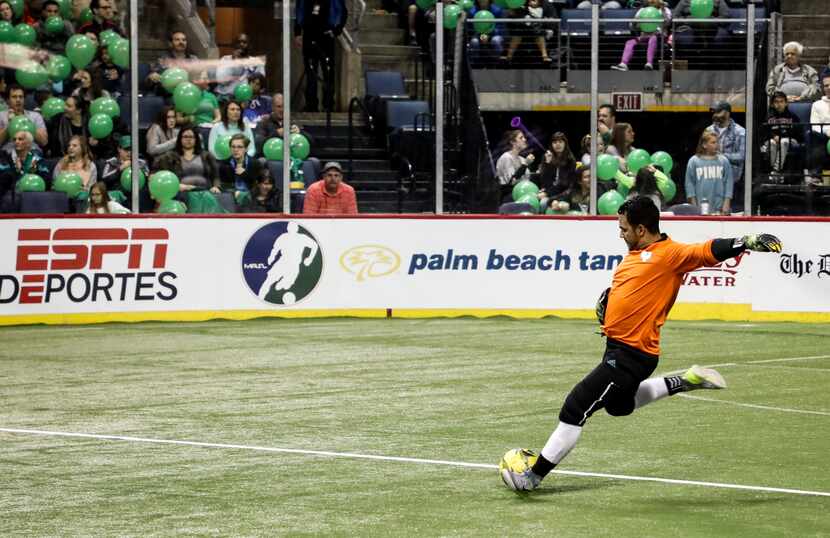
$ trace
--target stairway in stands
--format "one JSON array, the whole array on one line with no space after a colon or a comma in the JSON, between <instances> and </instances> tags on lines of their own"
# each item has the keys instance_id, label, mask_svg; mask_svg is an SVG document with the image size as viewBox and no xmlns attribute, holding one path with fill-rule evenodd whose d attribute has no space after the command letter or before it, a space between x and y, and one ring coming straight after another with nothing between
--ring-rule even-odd
<instances>
[{"instance_id":1,"label":"stairway in stands","mask_svg":"<svg viewBox=\"0 0 830 538\"><path fill-rule=\"evenodd\" d=\"M791 41L801 42L806 48L801 61L820 72L824 66L828 65L828 56L830 56L830 42L827 37L830 33L830 12L827 0L786 0L781 2L782 6L784 31L783 39L784 43ZM783 54L778 51L780 57L783 62Z\"/></svg>"},{"instance_id":2,"label":"stairway in stands","mask_svg":"<svg viewBox=\"0 0 830 538\"><path fill-rule=\"evenodd\" d=\"M355 128L353 140L353 155L351 179L349 175L348 146L348 113L332 113L330 133L327 133L325 113L299 113L293 115L291 121L300 125L314 137L312 156L319 158L323 166L328 161L339 161L346 172L345 181L356 189L359 213L416 213L432 210L433 202L425 192L408 193L399 198L399 181L397 168L393 169L390 155L385 146L377 141L368 131L362 117L358 114L354 115ZM311 183L310 178L306 178L306 182Z\"/></svg>"}]
</instances>

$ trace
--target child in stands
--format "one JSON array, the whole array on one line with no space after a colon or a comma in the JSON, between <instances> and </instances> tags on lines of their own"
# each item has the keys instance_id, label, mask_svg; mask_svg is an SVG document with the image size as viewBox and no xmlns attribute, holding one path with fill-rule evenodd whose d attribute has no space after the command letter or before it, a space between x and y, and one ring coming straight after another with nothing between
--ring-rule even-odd
<instances>
[{"instance_id":1,"label":"child in stands","mask_svg":"<svg viewBox=\"0 0 830 538\"><path fill-rule=\"evenodd\" d=\"M628 65L633 57L636 46L640 43L647 42L647 50L646 55L647 61L645 65L645 70L653 70L655 58L658 46L658 41L668 34L671 23L672 14L670 9L666 7L663 0L647 0L646 7L640 8L634 16L639 19L644 9L651 8L657 9L663 17L662 24L658 25L658 28L652 32L641 32L639 36L630 39L626 42L620 63L611 68L620 71L628 71ZM637 22L632 25L635 32L639 30Z\"/></svg>"}]
</instances>

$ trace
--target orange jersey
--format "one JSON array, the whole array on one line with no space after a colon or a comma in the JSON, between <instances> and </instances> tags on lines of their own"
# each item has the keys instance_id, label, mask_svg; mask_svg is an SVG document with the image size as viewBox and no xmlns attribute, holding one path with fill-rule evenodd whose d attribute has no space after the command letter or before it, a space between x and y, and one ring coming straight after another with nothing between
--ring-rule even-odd
<instances>
[{"instance_id":1,"label":"orange jersey","mask_svg":"<svg viewBox=\"0 0 830 538\"><path fill-rule=\"evenodd\" d=\"M711 266L719 263L710 250L712 241L695 244L676 243L664 234L662 239L653 243L643 250L630 251L614 272L603 328L606 336L655 356L659 355L659 332L675 301L684 273L703 266Z\"/></svg>"}]
</instances>

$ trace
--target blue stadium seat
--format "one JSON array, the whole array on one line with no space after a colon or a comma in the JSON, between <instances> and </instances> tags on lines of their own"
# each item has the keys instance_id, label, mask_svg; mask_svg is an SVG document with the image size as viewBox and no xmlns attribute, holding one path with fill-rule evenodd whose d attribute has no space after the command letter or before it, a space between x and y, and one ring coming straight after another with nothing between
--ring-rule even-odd
<instances>
[{"instance_id":1,"label":"blue stadium seat","mask_svg":"<svg viewBox=\"0 0 830 538\"><path fill-rule=\"evenodd\" d=\"M143 130L149 129L150 125L154 122L159 112L165 105L165 101L163 97L152 95L145 95L139 97L139 128ZM129 126L131 122L131 95L127 93L122 95L119 99L120 113L120 118L125 124Z\"/></svg>"},{"instance_id":2,"label":"blue stadium seat","mask_svg":"<svg viewBox=\"0 0 830 538\"><path fill-rule=\"evenodd\" d=\"M366 96L375 96L383 98L392 97L397 98L408 97L405 87L404 78L402 73L397 71L366 71L365 76L365 92Z\"/></svg>"},{"instance_id":3,"label":"blue stadium seat","mask_svg":"<svg viewBox=\"0 0 830 538\"><path fill-rule=\"evenodd\" d=\"M729 27L730 34L745 35L747 29L745 20L747 15L747 8L743 7L739 8L730 8L729 13L729 18L736 19L743 19L743 22L731 23ZM756 17L755 29L756 33L760 34L766 32L767 23L761 20L767 16L766 8L762 6L755 6L755 19Z\"/></svg>"},{"instance_id":4,"label":"blue stadium seat","mask_svg":"<svg viewBox=\"0 0 830 538\"><path fill-rule=\"evenodd\" d=\"M320 179L321 169L321 164L318 158L310 157L303 162L302 169L306 186ZM266 161L266 165L276 185L282 187L283 165L283 161Z\"/></svg>"},{"instance_id":5,"label":"blue stadium seat","mask_svg":"<svg viewBox=\"0 0 830 538\"><path fill-rule=\"evenodd\" d=\"M214 195L222 208L226 210L229 213L238 213L239 209L235 201L233 193L228 191L225 191Z\"/></svg>"},{"instance_id":6,"label":"blue stadium seat","mask_svg":"<svg viewBox=\"0 0 830 538\"><path fill-rule=\"evenodd\" d=\"M631 23L615 20L616 19L632 19L635 17L637 10L631 9L609 9L601 12L601 19L600 27L605 35L632 35Z\"/></svg>"},{"instance_id":7,"label":"blue stadium seat","mask_svg":"<svg viewBox=\"0 0 830 538\"><path fill-rule=\"evenodd\" d=\"M411 126L415 124L416 118L419 114L430 113L429 103L425 101L405 100L407 101L390 101L386 102L386 123L387 131L391 131L397 129L407 126Z\"/></svg>"},{"instance_id":8,"label":"blue stadium seat","mask_svg":"<svg viewBox=\"0 0 830 538\"><path fill-rule=\"evenodd\" d=\"M149 74L151 70L150 64L144 63L138 63L138 75L139 87L141 87Z\"/></svg>"},{"instance_id":9,"label":"blue stadium seat","mask_svg":"<svg viewBox=\"0 0 830 538\"><path fill-rule=\"evenodd\" d=\"M514 215L521 214L537 214L538 212L531 205L527 203L513 202L509 202L500 205L498 212L500 214Z\"/></svg>"},{"instance_id":10,"label":"blue stadium seat","mask_svg":"<svg viewBox=\"0 0 830 538\"><path fill-rule=\"evenodd\" d=\"M591 9L564 9L561 15L561 35L566 36L590 36L591 24L590 22L591 14ZM587 19L584 21L580 21L576 22L572 19Z\"/></svg>"},{"instance_id":11,"label":"blue stadium seat","mask_svg":"<svg viewBox=\"0 0 830 538\"><path fill-rule=\"evenodd\" d=\"M27 214L63 214L69 212L69 199L65 192L49 191L43 192L24 192L19 194L20 200L20 212Z\"/></svg>"}]
</instances>

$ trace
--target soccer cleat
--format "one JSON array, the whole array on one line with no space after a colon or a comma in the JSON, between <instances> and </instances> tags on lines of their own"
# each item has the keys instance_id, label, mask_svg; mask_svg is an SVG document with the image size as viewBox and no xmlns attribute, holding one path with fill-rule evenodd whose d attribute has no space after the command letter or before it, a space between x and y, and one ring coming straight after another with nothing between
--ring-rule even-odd
<instances>
[{"instance_id":1,"label":"soccer cleat","mask_svg":"<svg viewBox=\"0 0 830 538\"><path fill-rule=\"evenodd\" d=\"M613 70L620 71L628 71L628 66L623 63L619 63L621 64L611 66L612 71Z\"/></svg>"},{"instance_id":2,"label":"soccer cleat","mask_svg":"<svg viewBox=\"0 0 830 538\"><path fill-rule=\"evenodd\" d=\"M650 71L654 70L654 67L652 63L646 63L644 67L646 68L644 69Z\"/></svg>"},{"instance_id":3,"label":"soccer cleat","mask_svg":"<svg viewBox=\"0 0 830 538\"><path fill-rule=\"evenodd\" d=\"M726 382L720 373L713 369L705 368L694 365L680 376L685 391L701 389L725 389L727 386Z\"/></svg>"},{"instance_id":4,"label":"soccer cleat","mask_svg":"<svg viewBox=\"0 0 830 538\"><path fill-rule=\"evenodd\" d=\"M512 471L508 469L501 469L501 477L506 486L512 490L517 491L530 491L536 489L541 482L542 478L534 473L530 468L520 473Z\"/></svg>"}]
</instances>

